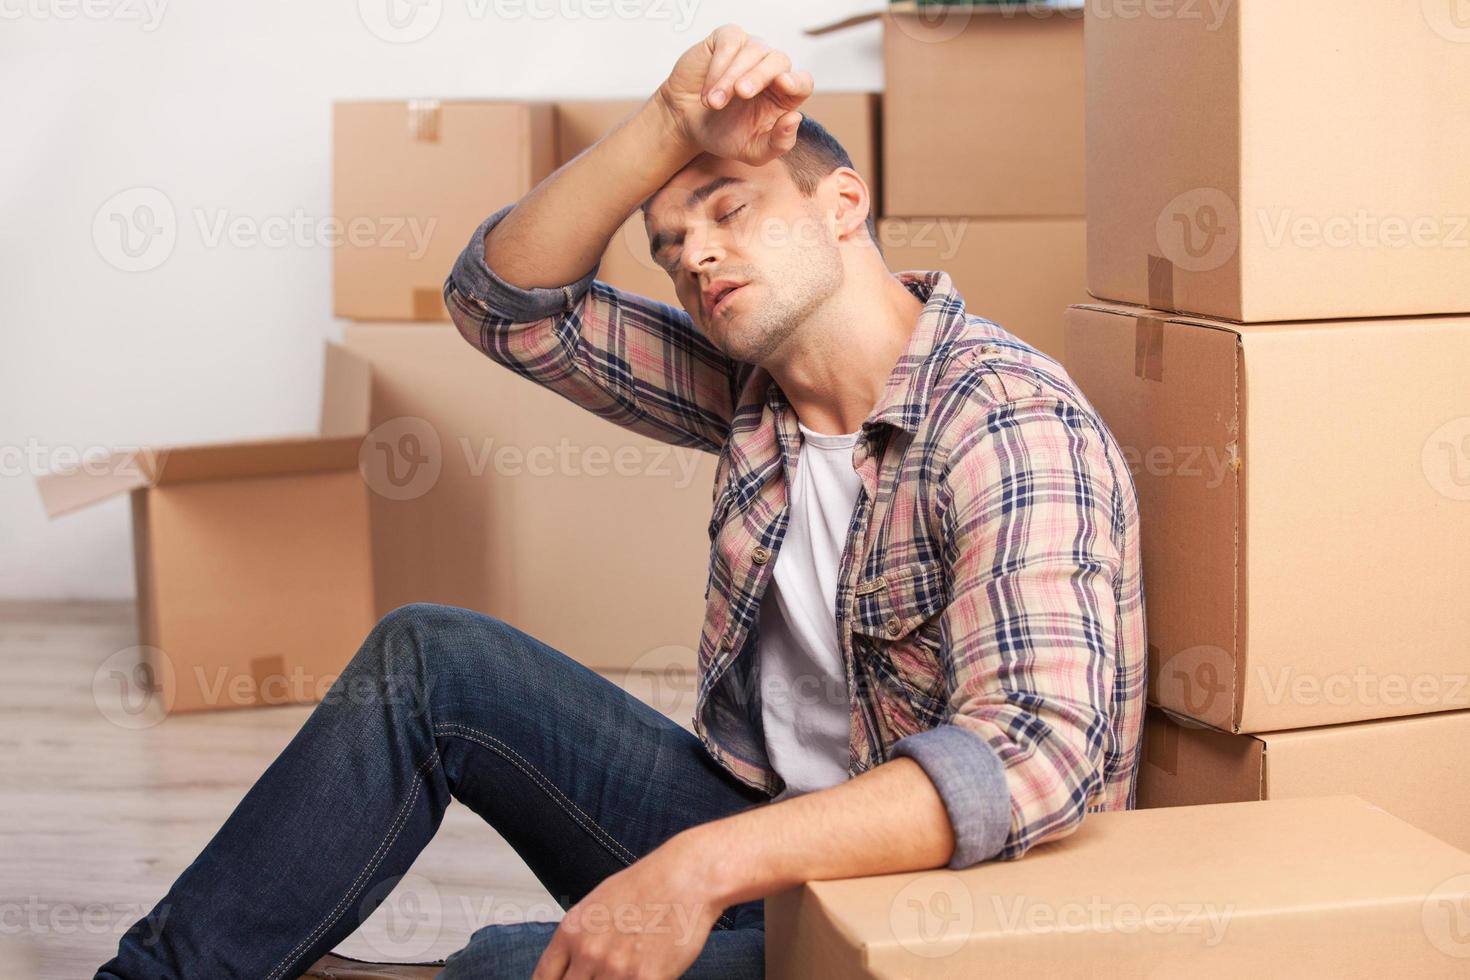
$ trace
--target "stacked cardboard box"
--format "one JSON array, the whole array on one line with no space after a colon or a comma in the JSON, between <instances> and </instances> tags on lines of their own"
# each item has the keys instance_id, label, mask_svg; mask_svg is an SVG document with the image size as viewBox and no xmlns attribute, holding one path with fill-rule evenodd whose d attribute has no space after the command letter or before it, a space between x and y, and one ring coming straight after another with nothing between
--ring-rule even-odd
<instances>
[{"instance_id":1,"label":"stacked cardboard box","mask_svg":"<svg viewBox=\"0 0 1470 980\"><path fill-rule=\"evenodd\" d=\"M893 5L882 13L862 15L813 30L817 35L881 18L885 70L880 238L890 269L942 269L949 272L971 311L993 320L1054 357L1062 353L1063 332L1060 309L1085 297L1085 215L1083 169L1083 55L1081 11L1045 5Z\"/></svg>"},{"instance_id":2,"label":"stacked cardboard box","mask_svg":"<svg viewBox=\"0 0 1470 980\"><path fill-rule=\"evenodd\" d=\"M1017 862L989 862L956 872L945 870L812 882L766 899L766 974L775 979L837 976L914 980L988 976L1237 978L1243 976L1375 977L1455 977L1465 973L1465 903L1470 897L1470 855L1351 795L1320 798L1094 814L1069 838L1034 849Z\"/></svg>"},{"instance_id":3,"label":"stacked cardboard box","mask_svg":"<svg viewBox=\"0 0 1470 980\"><path fill-rule=\"evenodd\" d=\"M1462 846L1470 845L1470 769L1470 602L1470 315L1470 58L1415 0L1350 5L1243 0L1212 12L1164 6L1151 15L1123 18L1103 2L1088 9L1088 282L1094 295L1116 301L1076 306L1068 312L1067 365L1130 456L1142 511L1152 702L1138 801L1145 806L1353 791Z\"/></svg>"},{"instance_id":4,"label":"stacked cardboard box","mask_svg":"<svg viewBox=\"0 0 1470 980\"><path fill-rule=\"evenodd\" d=\"M94 685L101 709L122 726L139 727L174 712L318 701L373 626L372 571L369 544L368 484L357 471L368 417L368 367L338 345L327 345L320 431L300 437L206 445L122 449L38 479L43 506L53 518L126 492L131 495L140 648L121 651L100 669Z\"/></svg>"},{"instance_id":5,"label":"stacked cardboard box","mask_svg":"<svg viewBox=\"0 0 1470 980\"><path fill-rule=\"evenodd\" d=\"M596 668L692 669L703 611L708 511L714 456L653 441L604 421L476 353L447 319L441 287L454 261L483 217L526 193L570 155L558 143L596 139L635 103L572 103L564 115L556 105L491 102L340 103L335 110L334 202L345 227L421 229L427 243L416 250L365 238L336 250L335 309L349 318L344 343L374 369L368 452L399 467L401 482L377 481L370 501L378 614L414 600L439 602L488 612ZM602 277L634 291L653 292L657 284L631 252L613 244Z\"/></svg>"}]
</instances>

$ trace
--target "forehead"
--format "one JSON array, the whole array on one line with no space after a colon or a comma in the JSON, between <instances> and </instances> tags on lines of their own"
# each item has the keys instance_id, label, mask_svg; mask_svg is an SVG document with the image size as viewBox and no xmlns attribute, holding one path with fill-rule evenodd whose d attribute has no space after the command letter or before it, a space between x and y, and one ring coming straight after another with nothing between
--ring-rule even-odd
<instances>
[{"instance_id":1,"label":"forehead","mask_svg":"<svg viewBox=\"0 0 1470 980\"><path fill-rule=\"evenodd\" d=\"M735 187L737 182L757 187L767 187L784 177L789 178L786 166L778 159L758 167L733 160L702 153L683 167L644 203L645 221L654 229L673 220L680 213L698 208L708 200L710 185L718 183Z\"/></svg>"}]
</instances>

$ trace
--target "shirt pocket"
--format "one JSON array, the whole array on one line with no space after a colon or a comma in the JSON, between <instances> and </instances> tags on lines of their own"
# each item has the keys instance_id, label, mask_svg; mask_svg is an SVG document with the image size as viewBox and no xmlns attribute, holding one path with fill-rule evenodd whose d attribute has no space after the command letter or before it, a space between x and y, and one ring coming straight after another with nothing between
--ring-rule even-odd
<instances>
[{"instance_id":1,"label":"shirt pocket","mask_svg":"<svg viewBox=\"0 0 1470 980\"><path fill-rule=\"evenodd\" d=\"M947 699L947 686L940 651L939 617L948 603L948 587L941 560L917 560L885 570L877 577L860 581L855 588L854 607L851 628L870 675L885 689L899 691L909 702L917 722L931 721L943 712Z\"/></svg>"}]
</instances>

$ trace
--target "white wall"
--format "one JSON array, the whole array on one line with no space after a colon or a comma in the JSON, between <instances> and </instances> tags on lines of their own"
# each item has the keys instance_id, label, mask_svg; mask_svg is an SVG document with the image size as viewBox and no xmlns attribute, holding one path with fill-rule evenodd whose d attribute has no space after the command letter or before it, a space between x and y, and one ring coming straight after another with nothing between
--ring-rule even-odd
<instances>
[{"instance_id":1,"label":"white wall","mask_svg":"<svg viewBox=\"0 0 1470 980\"><path fill-rule=\"evenodd\" d=\"M877 89L881 80L877 24L814 40L800 29L881 5L880 0L415 0L0 0L0 439L0 597L129 597L133 592L128 512L123 498L49 522L38 504L32 470L101 445L209 441L311 430L316 422L322 341L341 330L330 314L330 249L310 242L283 246L207 244L197 219L324 219L330 215L330 104L340 98L637 96L652 91L677 56L721 23L733 21L786 50L827 89ZM93 220L115 194L162 192L177 218L173 250L158 268L127 273L110 264L93 238ZM406 34L433 25L422 39L401 44L382 40L389 2L409 16Z\"/></svg>"}]
</instances>

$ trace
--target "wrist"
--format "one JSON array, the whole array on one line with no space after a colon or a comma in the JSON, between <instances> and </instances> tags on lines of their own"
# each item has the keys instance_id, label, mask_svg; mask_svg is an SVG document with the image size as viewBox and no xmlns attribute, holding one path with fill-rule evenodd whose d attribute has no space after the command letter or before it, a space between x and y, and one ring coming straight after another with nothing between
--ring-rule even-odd
<instances>
[{"instance_id":1,"label":"wrist","mask_svg":"<svg viewBox=\"0 0 1470 980\"><path fill-rule=\"evenodd\" d=\"M667 147L685 162L699 154L700 147L690 131L684 114L676 107L676 103L665 80L645 104L644 110L649 117L661 145Z\"/></svg>"},{"instance_id":2,"label":"wrist","mask_svg":"<svg viewBox=\"0 0 1470 980\"><path fill-rule=\"evenodd\" d=\"M689 872L691 889L718 914L721 910L744 899L741 895L748 887L747 874L751 865L718 827L725 821L717 821L687 828L669 840L666 845L673 849L677 859Z\"/></svg>"}]
</instances>

